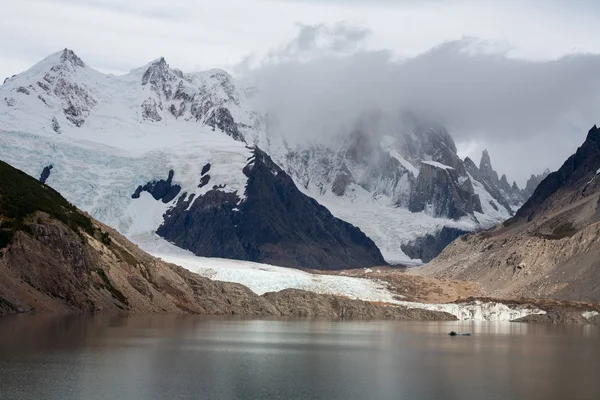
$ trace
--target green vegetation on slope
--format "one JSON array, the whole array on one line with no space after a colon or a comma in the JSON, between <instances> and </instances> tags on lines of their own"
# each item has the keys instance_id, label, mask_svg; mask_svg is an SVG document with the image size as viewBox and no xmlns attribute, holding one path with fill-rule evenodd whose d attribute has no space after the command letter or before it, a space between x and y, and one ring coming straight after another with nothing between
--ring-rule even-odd
<instances>
[{"instance_id":1,"label":"green vegetation on slope","mask_svg":"<svg viewBox=\"0 0 600 400\"><path fill-rule=\"evenodd\" d=\"M0 160L0 248L5 247L11 240L15 232L19 230L27 230L24 222L27 217L39 211L46 213L62 222L77 232L81 229L93 236L94 228L90 219L81 213L55 190Z\"/></svg>"}]
</instances>

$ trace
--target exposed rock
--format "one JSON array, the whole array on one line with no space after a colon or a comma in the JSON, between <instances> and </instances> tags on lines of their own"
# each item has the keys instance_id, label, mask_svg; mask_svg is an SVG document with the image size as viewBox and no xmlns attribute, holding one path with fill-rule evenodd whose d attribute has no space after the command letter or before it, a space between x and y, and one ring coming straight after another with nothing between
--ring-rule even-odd
<instances>
[{"instance_id":1,"label":"exposed rock","mask_svg":"<svg viewBox=\"0 0 600 400\"><path fill-rule=\"evenodd\" d=\"M412 259L419 259L423 262L428 262L435 258L446 246L462 235L469 232L457 228L443 227L440 231L420 237L409 243L401 245L402 251Z\"/></svg>"},{"instance_id":2,"label":"exposed rock","mask_svg":"<svg viewBox=\"0 0 600 400\"><path fill-rule=\"evenodd\" d=\"M144 119L156 122L163 120L158 110L162 106L159 104L157 104L156 99L150 98L143 102L141 106L142 110L142 116Z\"/></svg>"},{"instance_id":3,"label":"exposed rock","mask_svg":"<svg viewBox=\"0 0 600 400\"><path fill-rule=\"evenodd\" d=\"M467 171L474 179L481 183L486 191L503 207L508 211L510 215L513 215L513 210L507 198L503 194L498 186L498 184L493 182L488 176L487 178L468 156L464 161L464 164ZM483 162L486 157L487 159L485 164L491 168L491 162L488 155L485 157L481 157ZM492 175L493 180L493 173L488 171L488 175Z\"/></svg>"},{"instance_id":4,"label":"exposed rock","mask_svg":"<svg viewBox=\"0 0 600 400\"><path fill-rule=\"evenodd\" d=\"M536 189L539 185L551 172L548 168L542 174L536 175L532 174L528 181L527 180L526 186L523 190L523 195L525 199L529 199L533 194Z\"/></svg>"},{"instance_id":5,"label":"exposed rock","mask_svg":"<svg viewBox=\"0 0 600 400\"><path fill-rule=\"evenodd\" d=\"M510 298L526 297L562 299L600 303L600 181L597 177L597 171L600 164L600 130L595 126L589 131L586 141L563 165L558 171L550 174L538 187L533 195L511 220L506 221L503 225L487 231L466 235L455 241L430 263L414 272L447 279L463 279L479 282L488 296Z\"/></svg>"},{"instance_id":6,"label":"exposed rock","mask_svg":"<svg viewBox=\"0 0 600 400\"><path fill-rule=\"evenodd\" d=\"M287 289L279 292L266 293L262 296L271 302L284 316L299 317L324 317L334 319L368 319L391 320L432 320L453 321L457 318L449 313L416 309L411 309L400 306L382 306L358 300L353 300L338 296L318 294L296 289Z\"/></svg>"},{"instance_id":7,"label":"exposed rock","mask_svg":"<svg viewBox=\"0 0 600 400\"><path fill-rule=\"evenodd\" d=\"M243 137L239 131L238 127L233 118L230 112L227 108L221 107L213 111L207 119L205 123L213 128L213 129L218 128L225 133L230 136L235 140L244 141Z\"/></svg>"},{"instance_id":8,"label":"exposed rock","mask_svg":"<svg viewBox=\"0 0 600 400\"><path fill-rule=\"evenodd\" d=\"M531 197L516 214L515 220L532 220L537 217L553 210L556 206L561 207L578 200L583 197L595 193L600 185L595 178L600 164L600 130L595 125L588 133L586 140L582 146L563 164L559 170L548 175L539 185Z\"/></svg>"},{"instance_id":9,"label":"exposed rock","mask_svg":"<svg viewBox=\"0 0 600 400\"><path fill-rule=\"evenodd\" d=\"M51 164L44 167L41 173L39 180L41 183L45 183L49 176L53 167L53 165Z\"/></svg>"},{"instance_id":10,"label":"exposed rock","mask_svg":"<svg viewBox=\"0 0 600 400\"><path fill-rule=\"evenodd\" d=\"M458 173L455 169L442 167L428 163L423 163L418 177L412 192L409 207L412 212L429 211L433 216L440 217L448 217L454 219L458 219L468 215L472 215L474 211L481 212L481 204L478 196L474 194L472 187L466 187L460 182Z\"/></svg>"},{"instance_id":11,"label":"exposed rock","mask_svg":"<svg viewBox=\"0 0 600 400\"><path fill-rule=\"evenodd\" d=\"M60 59L62 63L67 63L75 67L77 67L81 68L85 67L85 63L73 52L75 51L65 48L62 53Z\"/></svg>"},{"instance_id":12,"label":"exposed rock","mask_svg":"<svg viewBox=\"0 0 600 400\"><path fill-rule=\"evenodd\" d=\"M64 113L67 119L68 120L76 126L81 127L85 121L85 120L82 115L82 110L76 107L71 103L69 103L68 107L64 109L63 110ZM54 128L54 123L53 126Z\"/></svg>"},{"instance_id":13,"label":"exposed rock","mask_svg":"<svg viewBox=\"0 0 600 400\"><path fill-rule=\"evenodd\" d=\"M135 199L139 198L142 191L145 191L151 194L155 200L162 200L163 203L168 203L176 198L181 190L181 186L177 184L172 183L174 171L170 169L167 180L161 180L149 182L143 186L139 185L131 197Z\"/></svg>"},{"instance_id":14,"label":"exposed rock","mask_svg":"<svg viewBox=\"0 0 600 400\"><path fill-rule=\"evenodd\" d=\"M512 322L535 323L568 324L581 324L598 323L592 320L590 321L583 317L581 312L568 312L554 311L543 314L539 314L531 315L524 317L511 321Z\"/></svg>"},{"instance_id":15,"label":"exposed rock","mask_svg":"<svg viewBox=\"0 0 600 400\"><path fill-rule=\"evenodd\" d=\"M498 186L499 182L498 174L493 168L491 163L491 159L488 150L483 150L482 157L480 161L479 169L484 179L487 179L491 183L496 186Z\"/></svg>"},{"instance_id":16,"label":"exposed rock","mask_svg":"<svg viewBox=\"0 0 600 400\"><path fill-rule=\"evenodd\" d=\"M168 65L163 57L162 57L150 65L142 77L142 85L150 85L151 89L159 95L163 95L169 99L173 93L172 85L175 80L175 78L169 69Z\"/></svg>"},{"instance_id":17,"label":"exposed rock","mask_svg":"<svg viewBox=\"0 0 600 400\"><path fill-rule=\"evenodd\" d=\"M346 191L347 187L353 182L352 176L348 168L344 165L343 169L340 170L332 185L332 192L338 196L342 196Z\"/></svg>"},{"instance_id":18,"label":"exposed rock","mask_svg":"<svg viewBox=\"0 0 600 400\"><path fill-rule=\"evenodd\" d=\"M253 261L285 266L324 269L338 269L362 267L386 264L380 252L373 242L357 228L332 216L327 209L299 191L290 177L272 161L268 155L259 149L254 149L254 157L243 171L248 179L243 202L237 193L227 193L216 188L197 198L192 203L181 201L165 215L164 222L157 231L159 235L181 247L189 250L200 256L223 257Z\"/></svg>"},{"instance_id":19,"label":"exposed rock","mask_svg":"<svg viewBox=\"0 0 600 400\"><path fill-rule=\"evenodd\" d=\"M198 186L200 188L204 187L205 186L209 183L211 177L209 176L211 175L205 175L201 177L200 182Z\"/></svg>"},{"instance_id":20,"label":"exposed rock","mask_svg":"<svg viewBox=\"0 0 600 400\"><path fill-rule=\"evenodd\" d=\"M52 129L58 134L62 133L61 132L60 124L59 124L57 119L55 118L57 117L53 117L52 120Z\"/></svg>"},{"instance_id":21,"label":"exposed rock","mask_svg":"<svg viewBox=\"0 0 600 400\"><path fill-rule=\"evenodd\" d=\"M211 168L211 164L210 163L206 163L208 164L204 165L201 171L201 175L203 176L208 172L209 172Z\"/></svg>"}]
</instances>

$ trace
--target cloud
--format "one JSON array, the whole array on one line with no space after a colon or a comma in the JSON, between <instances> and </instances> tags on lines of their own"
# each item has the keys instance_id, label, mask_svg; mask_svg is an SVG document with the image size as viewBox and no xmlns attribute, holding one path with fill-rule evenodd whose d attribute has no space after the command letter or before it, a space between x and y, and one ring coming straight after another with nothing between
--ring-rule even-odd
<instances>
[{"instance_id":1,"label":"cloud","mask_svg":"<svg viewBox=\"0 0 600 400\"><path fill-rule=\"evenodd\" d=\"M488 146L497 168L522 184L531 173L558 167L583 140L588 129L600 120L600 56L585 54L567 56L547 61L528 61L509 57L494 43L468 38L444 43L414 57L397 60L389 51L368 51L361 45L369 32L344 25L343 29L301 26L298 37L271 54L261 63L244 73L244 77L260 89L262 105L268 110L274 122L273 126L291 139L332 137L355 126L358 117L375 111L395 115L402 111L411 111L444 124L451 132L455 141L478 151Z\"/></svg>"},{"instance_id":2,"label":"cloud","mask_svg":"<svg viewBox=\"0 0 600 400\"><path fill-rule=\"evenodd\" d=\"M338 23L330 27L323 24L313 25L297 24L299 31L298 35L281 49L269 53L269 62L277 61L296 60L306 60L314 58L321 55L346 55L355 52L364 42L370 31L366 29L342 23Z\"/></svg>"},{"instance_id":3,"label":"cloud","mask_svg":"<svg viewBox=\"0 0 600 400\"><path fill-rule=\"evenodd\" d=\"M524 165L509 160L507 154L513 154L509 142L515 138L512 122L500 119L499 115L511 115L531 131L549 136L543 145L561 147L539 156L523 167L534 172L559 163L575 145L562 146L568 139L575 144L581 140L587 127L590 111L584 110L590 90L586 83L595 84L588 71L578 71L595 62L580 55L573 55L574 60L559 60L562 55L588 52L600 53L600 24L596 23L600 6L597 1L547 0L541 8L539 0L506 1L438 0L420 1L296 0L224 0L214 1L176 0L168 2L161 0L21 0L3 2L0 35L4 38L0 60L0 80L23 71L51 53L67 47L74 49L87 64L104 72L124 73L163 55L172 66L187 71L217 67L229 69L236 65L240 74L266 78L269 70L274 78L302 78L295 82L282 82L283 87L308 96L318 95L336 102L337 106L318 112L319 100L314 104L298 100L298 106L317 109L314 115L321 115L328 126L334 127L337 120L342 120L344 109L363 109L361 102L373 104L383 98L391 105L407 102L404 92L411 93L412 107L425 106L447 117L459 144L470 142L472 137L481 137L471 149L489 147L494 162L509 170ZM475 74L480 71L479 81L485 81L488 73L500 82L496 87L484 82L482 94L474 87L462 88L478 81L459 77L460 68ZM336 84L332 95L302 86L304 82L320 82L323 77ZM524 93L511 104L507 104L511 84ZM552 81L528 102L526 96L545 81ZM418 68L429 69L432 81L425 85ZM494 116L482 108L486 101L498 106ZM527 65L524 60L553 60L553 65L541 64ZM435 64L435 56L443 62L452 61L449 71ZM480 113L464 117L464 104ZM502 125L507 140L501 141L498 133ZM552 132L571 132L573 137L558 136ZM484 127L484 121L499 124L497 128ZM412 60L402 68L397 65L399 60ZM398 71L416 81L399 79ZM364 99L355 98L356 90L362 90ZM436 80L446 85L434 91ZM290 100L273 88L286 104ZM543 130L545 123L561 123ZM374 75L362 75L359 66ZM542 107L547 107L549 118L545 118ZM584 86L580 98L576 86ZM503 59L518 60L518 66ZM306 63L306 68L300 68L298 61ZM531 110L533 115L524 115L524 110ZM462 39L474 36L483 40ZM346 82L352 73L355 81ZM517 79L518 73L528 78ZM500 66L505 61L509 67Z\"/></svg>"}]
</instances>

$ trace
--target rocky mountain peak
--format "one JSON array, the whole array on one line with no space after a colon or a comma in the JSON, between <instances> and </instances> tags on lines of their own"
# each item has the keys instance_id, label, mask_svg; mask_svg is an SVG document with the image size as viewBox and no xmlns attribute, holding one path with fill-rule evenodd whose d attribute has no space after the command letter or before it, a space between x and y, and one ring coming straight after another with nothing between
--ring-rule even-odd
<instances>
[{"instance_id":1,"label":"rocky mountain peak","mask_svg":"<svg viewBox=\"0 0 600 400\"><path fill-rule=\"evenodd\" d=\"M165 86L168 82L173 80L173 76L165 59L162 57L152 62L151 62L147 69L142 78L142 85L144 86L150 84L154 90L165 89Z\"/></svg>"},{"instance_id":2,"label":"rocky mountain peak","mask_svg":"<svg viewBox=\"0 0 600 400\"><path fill-rule=\"evenodd\" d=\"M503 174L500 179L499 181L499 185L500 189L501 189L507 193L511 193L512 192L512 188L508 181L508 180L505 174Z\"/></svg>"},{"instance_id":3,"label":"rocky mountain peak","mask_svg":"<svg viewBox=\"0 0 600 400\"><path fill-rule=\"evenodd\" d=\"M481 159L479 168L484 178L489 180L491 184L499 185L499 180L497 172L492 168L491 158L487 149L483 151Z\"/></svg>"},{"instance_id":4,"label":"rocky mountain peak","mask_svg":"<svg viewBox=\"0 0 600 400\"><path fill-rule=\"evenodd\" d=\"M558 171L549 174L543 178L540 178L550 171L546 170L541 176L533 176L528 183L528 189L533 179L543 179L537 187L531 197L519 211L515 218L526 219L530 221L558 207L564 207L585 197L589 197L600 189L600 185L596 178L600 167L600 130L594 125L590 130L584 143L561 167Z\"/></svg>"},{"instance_id":5,"label":"rocky mountain peak","mask_svg":"<svg viewBox=\"0 0 600 400\"><path fill-rule=\"evenodd\" d=\"M585 142L583 146L588 145L593 143L597 145L600 143L600 130L595 124L589 131Z\"/></svg>"},{"instance_id":6,"label":"rocky mountain peak","mask_svg":"<svg viewBox=\"0 0 600 400\"><path fill-rule=\"evenodd\" d=\"M66 48L62 51L62 52L60 56L60 62L63 63L67 63L75 67L79 67L82 68L86 66L84 62L75 54L73 50Z\"/></svg>"}]
</instances>

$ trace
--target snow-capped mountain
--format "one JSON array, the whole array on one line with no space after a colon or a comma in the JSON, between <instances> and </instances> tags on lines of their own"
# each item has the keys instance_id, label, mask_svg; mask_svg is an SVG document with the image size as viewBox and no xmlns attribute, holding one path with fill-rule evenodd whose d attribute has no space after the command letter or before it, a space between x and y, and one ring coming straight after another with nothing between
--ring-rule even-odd
<instances>
[{"instance_id":1,"label":"snow-capped mountain","mask_svg":"<svg viewBox=\"0 0 600 400\"><path fill-rule=\"evenodd\" d=\"M378 244L387 260L393 262L408 262L412 259L430 260L449 243L461 234L480 228L487 228L510 217L526 199L519 188L505 185L506 177L499 178L492 166L488 152L484 151L479 168L471 159L460 160L455 143L445 128L437 123L421 119L413 113L404 113L399 116L386 116L379 113L361 117L347 133L336 136L336 140L323 140L289 147L283 152L276 150L272 152L277 161L292 175L300 187L327 207L337 216L358 226ZM273 134L267 130L267 138Z\"/></svg>"},{"instance_id":2,"label":"snow-capped mountain","mask_svg":"<svg viewBox=\"0 0 600 400\"><path fill-rule=\"evenodd\" d=\"M237 89L229 75L222 71L214 70L203 73L185 74L170 68L162 58L123 76L104 75L90 68L69 49L47 58L23 74L10 78L0 89L4 102L0 107L0 157L57 189L75 204L142 244L156 232L173 243L202 256L225 257L271 263L286 266L329 269L352 268L386 264L377 246L357 228L335 217L325 208L298 190L290 177L259 149L250 145L258 140L258 115L250 110L244 92Z\"/></svg>"},{"instance_id":3,"label":"snow-capped mountain","mask_svg":"<svg viewBox=\"0 0 600 400\"><path fill-rule=\"evenodd\" d=\"M190 128L197 129L198 124L221 130L236 140L244 142L246 137L255 140L259 121L258 114L251 112L245 95L236 88L231 77L225 71L219 70L188 74L170 68L163 57L123 76L105 75L89 67L71 50L66 49L48 57L27 71L6 80L2 87L4 102L2 109L2 128L35 133L68 133L72 136L86 137L89 131L97 131L94 141L109 144L120 144L118 138L124 130L146 135L149 127L158 128L171 126L174 121L193 122ZM175 135L164 134L166 139ZM77 129L85 124L87 129Z\"/></svg>"},{"instance_id":4,"label":"snow-capped mountain","mask_svg":"<svg viewBox=\"0 0 600 400\"><path fill-rule=\"evenodd\" d=\"M459 159L451 135L439 124L423 121L411 114L402 114L401 124L390 123L383 117L360 118L354 129L328 140L291 145L270 128L268 110L256 111L244 88L223 70L187 74L170 67L162 57L123 76L105 75L87 66L73 51L67 49L48 57L24 73L5 80L0 92L0 158L53 186L77 206L141 244L153 243L155 232L179 246L200 255L238 258L281 265L327 268L350 268L384 263L381 253L391 263L430 258L433 246L423 251L422 239L429 235L439 249L460 233L491 225L510 217L521 200L504 177L499 180L488 158L478 168L472 161Z\"/></svg>"}]
</instances>

